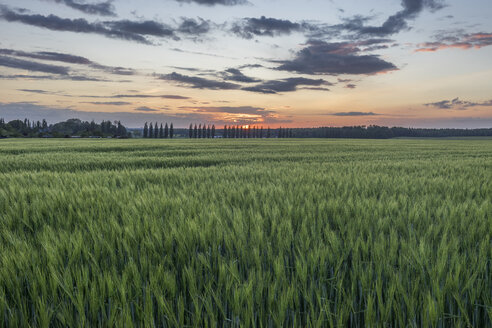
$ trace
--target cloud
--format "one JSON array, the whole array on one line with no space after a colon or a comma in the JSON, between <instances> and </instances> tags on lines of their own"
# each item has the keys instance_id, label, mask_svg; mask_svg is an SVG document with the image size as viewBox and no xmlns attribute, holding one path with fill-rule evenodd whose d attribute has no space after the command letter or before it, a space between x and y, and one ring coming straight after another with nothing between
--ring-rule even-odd
<instances>
[{"instance_id":1,"label":"cloud","mask_svg":"<svg viewBox=\"0 0 492 328\"><path fill-rule=\"evenodd\" d=\"M53 92L44 90L34 89L18 89L18 91L26 92L30 93L45 94L54 94Z\"/></svg>"},{"instance_id":2,"label":"cloud","mask_svg":"<svg viewBox=\"0 0 492 328\"><path fill-rule=\"evenodd\" d=\"M166 99L183 100L187 100L191 98L189 97L177 95L158 95L138 94L119 94L111 96L105 97L102 98L159 98Z\"/></svg>"},{"instance_id":3,"label":"cloud","mask_svg":"<svg viewBox=\"0 0 492 328\"><path fill-rule=\"evenodd\" d=\"M125 35L147 35L159 37L173 37L174 33L173 29L169 26L158 22L149 20L140 22L127 20L121 20L117 21L110 21L104 22L104 25L110 28L111 31L117 31Z\"/></svg>"},{"instance_id":4,"label":"cloud","mask_svg":"<svg viewBox=\"0 0 492 328\"><path fill-rule=\"evenodd\" d=\"M29 25L44 28L55 31L66 31L78 33L90 33L102 35L111 38L116 38L148 44L150 43L146 38L139 34L107 27L104 23L100 22L93 23L81 18L76 19L62 18L52 14L47 16L36 14L32 15L20 13L11 10L4 6L0 6L0 18L9 22L18 22Z\"/></svg>"},{"instance_id":5,"label":"cloud","mask_svg":"<svg viewBox=\"0 0 492 328\"><path fill-rule=\"evenodd\" d=\"M260 18L245 18L234 24L231 29L231 32L245 39L251 39L255 36L271 36L269 37L284 35L288 35L294 32L302 31L304 29L301 24L292 22L288 20L284 20L272 18L268 18L262 15Z\"/></svg>"},{"instance_id":6,"label":"cloud","mask_svg":"<svg viewBox=\"0 0 492 328\"><path fill-rule=\"evenodd\" d=\"M348 84L344 87L350 89L355 89L356 87L356 85L354 84Z\"/></svg>"},{"instance_id":7,"label":"cloud","mask_svg":"<svg viewBox=\"0 0 492 328\"><path fill-rule=\"evenodd\" d=\"M376 55L360 55L360 50L357 43L344 42L334 43L329 43L317 40L310 40L304 49L300 50L292 60L280 61L275 61L281 65L277 67L277 70L292 71L304 74L330 74L334 75L343 74L366 74L366 75L379 73L383 73L398 69L395 65L382 59Z\"/></svg>"},{"instance_id":8,"label":"cloud","mask_svg":"<svg viewBox=\"0 0 492 328\"><path fill-rule=\"evenodd\" d=\"M158 112L159 110L151 108L144 106L136 108L135 107L135 111L148 112Z\"/></svg>"},{"instance_id":9,"label":"cloud","mask_svg":"<svg viewBox=\"0 0 492 328\"><path fill-rule=\"evenodd\" d=\"M28 52L10 49L0 49L0 54L18 57L22 57L47 61L54 61L72 64L86 65L95 69L101 70L111 74L122 75L134 75L135 71L129 68L117 67L102 65L94 62L84 57L70 54L63 53L42 51L43 52Z\"/></svg>"},{"instance_id":10,"label":"cloud","mask_svg":"<svg viewBox=\"0 0 492 328\"><path fill-rule=\"evenodd\" d=\"M28 61L9 57L0 55L0 66L8 67L10 68L26 70L35 72L39 72L55 74L62 75L69 75L69 70L67 67L51 65L44 64L36 62Z\"/></svg>"},{"instance_id":11,"label":"cloud","mask_svg":"<svg viewBox=\"0 0 492 328\"><path fill-rule=\"evenodd\" d=\"M233 107L227 108L223 107L195 108L190 108L191 112L172 113L155 110L136 110L132 112L116 112L80 111L75 109L51 107L39 105L35 103L24 102L12 103L0 103L0 116L7 121L28 118L32 121L45 119L50 123L58 122L73 118L78 118L86 121L119 120L127 127L143 127L145 122L173 122L175 127L188 127L191 122L199 122L209 124L268 124L289 123L293 121L279 116L274 111L264 110L261 108L246 106L240 106L236 111Z\"/></svg>"},{"instance_id":12,"label":"cloud","mask_svg":"<svg viewBox=\"0 0 492 328\"><path fill-rule=\"evenodd\" d=\"M100 82L115 82L109 80L92 77L83 76L75 75L38 75L16 74L12 74L10 75L0 75L0 79L13 80L18 80L22 79L31 80L63 80L80 81L85 82L83 81ZM127 81L117 81L120 82L129 82Z\"/></svg>"},{"instance_id":13,"label":"cloud","mask_svg":"<svg viewBox=\"0 0 492 328\"><path fill-rule=\"evenodd\" d=\"M117 102L118 101L114 102L81 102L84 104L102 105L122 106L126 105L130 105L133 103L127 102L122 102L124 101Z\"/></svg>"},{"instance_id":14,"label":"cloud","mask_svg":"<svg viewBox=\"0 0 492 328\"><path fill-rule=\"evenodd\" d=\"M226 80L245 83L251 83L260 82L260 80L246 76L239 69L233 68L229 68L222 73L224 79Z\"/></svg>"},{"instance_id":15,"label":"cloud","mask_svg":"<svg viewBox=\"0 0 492 328\"><path fill-rule=\"evenodd\" d=\"M195 113L205 113L213 116L210 117L218 117L216 115L221 115L219 119L226 123L243 124L262 124L285 123L289 123L293 121L280 117L275 111L266 109L261 107L247 106L206 106L190 107L184 106L179 108L182 109L191 110Z\"/></svg>"},{"instance_id":16,"label":"cloud","mask_svg":"<svg viewBox=\"0 0 492 328\"><path fill-rule=\"evenodd\" d=\"M85 13L93 15L110 16L116 16L113 5L112 6L112 1L108 1L90 4L82 3L71 0L53 0L54 2L59 3L65 4L67 6Z\"/></svg>"},{"instance_id":17,"label":"cloud","mask_svg":"<svg viewBox=\"0 0 492 328\"><path fill-rule=\"evenodd\" d=\"M193 88L200 89L223 90L230 90L239 89L240 85L233 83L223 81L219 81L198 77L188 76L174 72L170 74L157 76L159 79L164 80L176 82L177 84Z\"/></svg>"},{"instance_id":18,"label":"cloud","mask_svg":"<svg viewBox=\"0 0 492 328\"><path fill-rule=\"evenodd\" d=\"M355 33L360 36L385 36L394 34L406 29L408 29L407 21L415 18L425 9L432 11L436 11L444 7L443 1L433 0L402 0L401 3L403 9L393 15L389 16L383 24L379 26L366 26L365 22L369 19L365 17L357 16L350 19L347 19L345 23L334 27L340 30L344 30Z\"/></svg>"},{"instance_id":19,"label":"cloud","mask_svg":"<svg viewBox=\"0 0 492 328\"><path fill-rule=\"evenodd\" d=\"M211 24L210 21L199 18L195 20L196 19L186 18L182 18L182 20L177 30L181 33L189 35L198 35L205 34L209 32L211 28Z\"/></svg>"},{"instance_id":20,"label":"cloud","mask_svg":"<svg viewBox=\"0 0 492 328\"><path fill-rule=\"evenodd\" d=\"M423 43L418 45L416 52L435 52L440 50L453 48L466 50L469 49L479 49L488 46L492 46L492 33L482 33L465 34L461 35L449 36L439 36L438 38L439 40L435 42L429 42Z\"/></svg>"},{"instance_id":21,"label":"cloud","mask_svg":"<svg viewBox=\"0 0 492 328\"><path fill-rule=\"evenodd\" d=\"M480 106L491 107L492 107L492 99L487 101L481 102L476 102L466 101L460 100L458 97L451 100L444 100L436 102L423 104L425 105L424 106L437 108L440 109L466 110L467 108Z\"/></svg>"},{"instance_id":22,"label":"cloud","mask_svg":"<svg viewBox=\"0 0 492 328\"><path fill-rule=\"evenodd\" d=\"M216 107L212 106L206 107L193 107L185 106L179 108L183 109L187 109L196 111L200 112L219 113L243 114L256 115L263 115L266 113L274 113L274 111L267 111L263 108L259 107L245 106L240 106L236 107L232 106L222 106Z\"/></svg>"},{"instance_id":23,"label":"cloud","mask_svg":"<svg viewBox=\"0 0 492 328\"><path fill-rule=\"evenodd\" d=\"M326 115L339 116L374 116L381 115L371 112L339 112L335 113L328 114Z\"/></svg>"},{"instance_id":24,"label":"cloud","mask_svg":"<svg viewBox=\"0 0 492 328\"><path fill-rule=\"evenodd\" d=\"M322 79L315 79L303 78L297 77L299 78L288 78L280 80L274 80L266 81L255 86L242 88L242 90L270 94L274 94L280 92L291 92L296 91L299 86L304 85L311 86L332 85L332 84Z\"/></svg>"},{"instance_id":25,"label":"cloud","mask_svg":"<svg viewBox=\"0 0 492 328\"><path fill-rule=\"evenodd\" d=\"M124 112L118 112L80 111L75 109L51 107L39 105L31 102L0 103L0 116L7 121L28 118L32 121L45 119L50 123L54 123L73 118L78 118L87 121L95 120L99 122L103 120L111 120L109 121L120 120L126 127L143 127L144 123L149 121L160 122L173 122L175 127L187 127L191 121L205 121L213 123L215 118L203 113L166 114L161 112L148 112L144 111ZM219 119L216 123L221 122Z\"/></svg>"},{"instance_id":26,"label":"cloud","mask_svg":"<svg viewBox=\"0 0 492 328\"><path fill-rule=\"evenodd\" d=\"M248 2L245 0L176 0L177 2L186 3L194 3L202 5L212 6L217 5L221 5L230 6L247 4Z\"/></svg>"}]
</instances>

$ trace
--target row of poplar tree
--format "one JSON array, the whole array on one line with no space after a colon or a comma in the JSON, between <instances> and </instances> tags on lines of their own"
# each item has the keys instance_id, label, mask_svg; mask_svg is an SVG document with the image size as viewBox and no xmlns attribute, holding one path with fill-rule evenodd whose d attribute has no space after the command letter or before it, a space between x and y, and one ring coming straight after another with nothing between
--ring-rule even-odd
<instances>
[{"instance_id":1,"label":"row of poplar tree","mask_svg":"<svg viewBox=\"0 0 492 328\"><path fill-rule=\"evenodd\" d=\"M190 123L189 130L189 138L215 138L216 132L216 130L215 125L211 125L199 124L199 126L191 124Z\"/></svg>"},{"instance_id":2,"label":"row of poplar tree","mask_svg":"<svg viewBox=\"0 0 492 328\"><path fill-rule=\"evenodd\" d=\"M167 121L164 127L162 123L161 123L159 127L157 121L154 126L152 123L148 124L147 121L144 126L143 133L143 137L146 138L173 138L174 136L174 131L173 122L172 124L171 122L169 126L168 125Z\"/></svg>"},{"instance_id":3,"label":"row of poplar tree","mask_svg":"<svg viewBox=\"0 0 492 328\"><path fill-rule=\"evenodd\" d=\"M270 127L264 130L263 127L259 127L253 126L254 127L233 126L229 126L225 125L224 127L223 138L293 138L293 130L281 127L278 129L271 130Z\"/></svg>"}]
</instances>

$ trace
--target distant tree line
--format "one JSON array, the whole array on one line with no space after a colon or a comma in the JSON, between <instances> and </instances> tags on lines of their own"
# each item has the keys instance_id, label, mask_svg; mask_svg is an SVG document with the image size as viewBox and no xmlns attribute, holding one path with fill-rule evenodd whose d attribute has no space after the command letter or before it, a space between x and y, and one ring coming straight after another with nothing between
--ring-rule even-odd
<instances>
[{"instance_id":1,"label":"distant tree line","mask_svg":"<svg viewBox=\"0 0 492 328\"><path fill-rule=\"evenodd\" d=\"M492 128L474 129L435 129L390 127L372 125L370 126L333 127L305 128L299 128L293 129L293 137L298 138L352 138L375 139L385 139L401 137L460 137L483 136L492 136Z\"/></svg>"},{"instance_id":2,"label":"distant tree line","mask_svg":"<svg viewBox=\"0 0 492 328\"><path fill-rule=\"evenodd\" d=\"M215 125L209 125L203 124L196 125L190 124L188 131L188 137L191 138L215 138L216 136L216 130Z\"/></svg>"},{"instance_id":3,"label":"distant tree line","mask_svg":"<svg viewBox=\"0 0 492 328\"><path fill-rule=\"evenodd\" d=\"M124 138L131 137L126 128L118 121L113 122L109 121L103 121L99 124L93 121L89 122L78 119L70 119L66 121L49 125L45 119L41 121L31 121L27 119L23 120L14 120L7 122L2 118L0 118L0 137L60 137L115 137Z\"/></svg>"},{"instance_id":4,"label":"distant tree line","mask_svg":"<svg viewBox=\"0 0 492 328\"><path fill-rule=\"evenodd\" d=\"M146 122L143 129L143 137L146 138L161 138L159 139L168 138L173 138L174 136L174 127L172 122L169 126L167 122L166 122L164 127L162 123L160 123L160 127L156 121L155 125L151 124L153 123L148 123Z\"/></svg>"}]
</instances>

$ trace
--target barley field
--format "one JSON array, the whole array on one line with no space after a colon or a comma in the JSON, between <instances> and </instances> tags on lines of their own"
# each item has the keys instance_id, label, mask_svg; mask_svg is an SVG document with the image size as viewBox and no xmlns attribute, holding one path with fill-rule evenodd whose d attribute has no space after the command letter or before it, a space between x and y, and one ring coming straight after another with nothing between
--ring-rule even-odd
<instances>
[{"instance_id":1,"label":"barley field","mask_svg":"<svg viewBox=\"0 0 492 328\"><path fill-rule=\"evenodd\" d=\"M299 140L0 140L0 327L400 327L492 327L492 139L454 140Z\"/></svg>"}]
</instances>

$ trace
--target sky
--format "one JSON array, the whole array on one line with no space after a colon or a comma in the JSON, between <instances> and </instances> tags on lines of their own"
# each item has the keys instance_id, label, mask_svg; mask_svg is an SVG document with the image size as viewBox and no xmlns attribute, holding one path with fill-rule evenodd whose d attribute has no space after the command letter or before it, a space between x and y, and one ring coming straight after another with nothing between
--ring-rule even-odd
<instances>
[{"instance_id":1,"label":"sky","mask_svg":"<svg viewBox=\"0 0 492 328\"><path fill-rule=\"evenodd\" d=\"M146 122L173 122L176 127L187 127L190 123L254 125L276 127L305 127L371 125L450 128L491 128L492 121L492 1L485 0L159 0L0 0L0 116L8 121L14 119L47 120L52 123L72 118L87 120L120 120L126 127L141 127Z\"/></svg>"}]
</instances>

